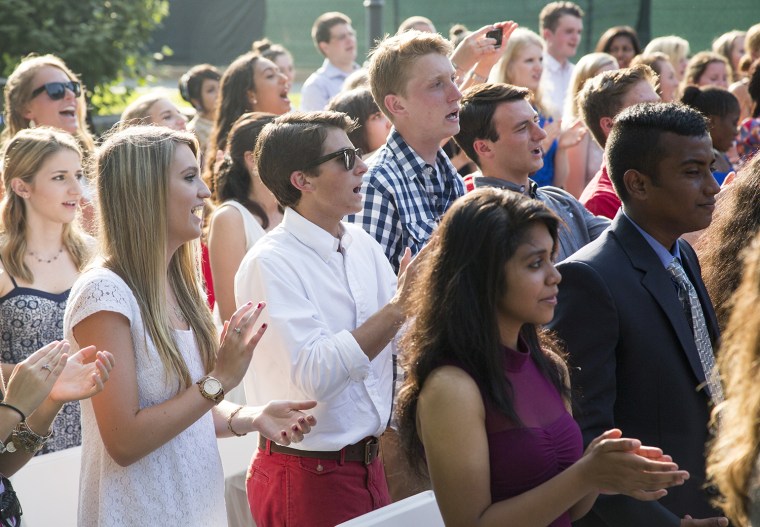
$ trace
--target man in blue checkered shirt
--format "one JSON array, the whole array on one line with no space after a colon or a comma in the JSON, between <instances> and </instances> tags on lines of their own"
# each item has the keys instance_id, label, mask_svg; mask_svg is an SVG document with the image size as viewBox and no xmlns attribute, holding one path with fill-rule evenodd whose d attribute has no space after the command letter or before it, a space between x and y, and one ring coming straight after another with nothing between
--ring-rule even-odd
<instances>
[{"instance_id":1,"label":"man in blue checkered shirt","mask_svg":"<svg viewBox=\"0 0 760 527\"><path fill-rule=\"evenodd\" d=\"M348 217L349 221L359 224L379 242L394 269L398 272L400 261L407 246L415 255L428 240L443 214L464 191L462 179L440 146L442 142L459 132L459 101L462 95L457 87L455 70L449 58L452 49L450 43L438 34L410 31L385 39L371 55L369 69L370 87L375 100L394 125L386 143L368 163L369 169L363 180L364 210Z\"/></svg>"}]
</instances>

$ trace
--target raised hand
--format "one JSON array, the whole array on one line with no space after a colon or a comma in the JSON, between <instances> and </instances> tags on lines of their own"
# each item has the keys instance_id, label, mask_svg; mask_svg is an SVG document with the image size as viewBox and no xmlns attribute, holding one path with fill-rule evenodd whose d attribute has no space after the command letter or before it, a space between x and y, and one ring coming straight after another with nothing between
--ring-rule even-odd
<instances>
[{"instance_id":1,"label":"raised hand","mask_svg":"<svg viewBox=\"0 0 760 527\"><path fill-rule=\"evenodd\" d=\"M514 30L517 26L516 22L508 21L485 26L469 34L457 47L451 55L451 61L462 69L461 73L468 71L474 66L481 63L484 64L483 71L487 77L488 72L501 56L501 51L506 45L507 41ZM499 48L495 47L496 40L485 36L487 32L495 29L502 29L502 43Z\"/></svg>"},{"instance_id":2,"label":"raised hand","mask_svg":"<svg viewBox=\"0 0 760 527\"><path fill-rule=\"evenodd\" d=\"M68 358L69 344L65 341L54 341L43 347L15 366L13 371L9 378L4 399L7 404L17 407L28 417L46 398L64 369Z\"/></svg>"},{"instance_id":3,"label":"raised hand","mask_svg":"<svg viewBox=\"0 0 760 527\"><path fill-rule=\"evenodd\" d=\"M317 401L302 401L298 402L288 401L271 401L261 409L260 413L253 419L254 429L271 440L285 446L302 441L304 436L309 433L311 429L317 422L315 417L302 411L316 407Z\"/></svg>"},{"instance_id":4,"label":"raised hand","mask_svg":"<svg viewBox=\"0 0 760 527\"><path fill-rule=\"evenodd\" d=\"M235 311L229 321L225 323L221 337L221 344L218 352L216 365L210 375L221 382L226 393L239 384L248 368L255 348L263 335L266 328L266 323L256 329L256 322L265 306L262 302L255 306L250 301Z\"/></svg>"},{"instance_id":5,"label":"raised hand","mask_svg":"<svg viewBox=\"0 0 760 527\"><path fill-rule=\"evenodd\" d=\"M55 383L50 393L51 400L61 403L84 399L94 396L102 390L115 364L115 360L112 354L106 351L96 351L95 346L89 346L80 350L69 358L60 376Z\"/></svg>"},{"instance_id":6,"label":"raised hand","mask_svg":"<svg viewBox=\"0 0 760 527\"><path fill-rule=\"evenodd\" d=\"M577 120L573 125L560 133L558 139L558 149L568 149L578 144L586 135L587 131L581 120Z\"/></svg>"}]
</instances>

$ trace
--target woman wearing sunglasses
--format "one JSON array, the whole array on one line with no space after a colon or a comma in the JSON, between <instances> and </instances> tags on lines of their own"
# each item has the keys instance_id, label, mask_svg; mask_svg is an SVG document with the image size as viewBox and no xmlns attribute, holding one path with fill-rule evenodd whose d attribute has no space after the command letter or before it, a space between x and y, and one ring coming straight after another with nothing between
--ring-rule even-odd
<instances>
[{"instance_id":1,"label":"woman wearing sunglasses","mask_svg":"<svg viewBox=\"0 0 760 527\"><path fill-rule=\"evenodd\" d=\"M77 211L82 194L82 158L79 146L75 139L65 132L45 127L20 131L6 144L3 175L4 196L0 208L0 329L0 350L2 362L12 364L20 363L45 344L63 338L63 317L70 288L88 261L92 243L78 228ZM81 445L80 406L74 402L66 405L54 422L52 436L43 449L42 454Z\"/></svg>"},{"instance_id":2,"label":"woman wearing sunglasses","mask_svg":"<svg viewBox=\"0 0 760 527\"><path fill-rule=\"evenodd\" d=\"M20 130L42 126L47 126L63 130L76 138L82 151L84 160L88 159L94 150L94 140L86 125L86 108L85 89L78 78L61 59L53 55L49 55L27 57L19 64L8 78L4 93L4 118L6 127L0 136L0 145L5 144ZM94 210L91 204L87 182L83 179L83 197L81 201L82 217L82 226L90 233L94 232Z\"/></svg>"},{"instance_id":3,"label":"woman wearing sunglasses","mask_svg":"<svg viewBox=\"0 0 760 527\"><path fill-rule=\"evenodd\" d=\"M5 88L5 104L4 116L6 125L2 138L3 144L21 130L38 126L49 126L63 130L76 137L85 153L89 155L94 150L94 141L85 124L86 104L83 88L78 78L59 57L51 55L45 55L24 59L9 76Z\"/></svg>"}]
</instances>

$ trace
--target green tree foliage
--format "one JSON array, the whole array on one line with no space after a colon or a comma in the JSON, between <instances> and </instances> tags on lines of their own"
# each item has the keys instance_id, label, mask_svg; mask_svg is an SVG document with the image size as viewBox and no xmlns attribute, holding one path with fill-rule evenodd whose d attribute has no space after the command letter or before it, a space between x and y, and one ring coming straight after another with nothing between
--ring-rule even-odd
<instances>
[{"instance_id":1,"label":"green tree foliage","mask_svg":"<svg viewBox=\"0 0 760 527\"><path fill-rule=\"evenodd\" d=\"M119 98L109 88L126 79L139 81L145 77L147 68L153 60L147 49L152 33L168 13L169 0L0 0L0 75L7 77L23 57L31 53L42 54L51 53L62 58L71 69L77 73L94 96L92 101L102 111L102 107L117 103Z\"/></svg>"}]
</instances>

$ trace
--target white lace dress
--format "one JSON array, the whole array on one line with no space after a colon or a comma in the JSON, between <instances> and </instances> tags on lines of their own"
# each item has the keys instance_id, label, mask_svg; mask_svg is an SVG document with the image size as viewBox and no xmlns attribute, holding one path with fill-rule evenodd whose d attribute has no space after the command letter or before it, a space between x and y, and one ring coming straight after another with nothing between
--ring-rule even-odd
<instances>
[{"instance_id":1,"label":"white lace dress","mask_svg":"<svg viewBox=\"0 0 760 527\"><path fill-rule=\"evenodd\" d=\"M82 457L78 517L79 527L131 526L154 524L164 527L211 526L227 526L224 496L224 478L216 441L212 415L208 413L170 441L128 467L120 467L108 454L101 439L91 402L87 400L82 402ZM146 335L136 299L124 281L114 273L102 268L94 268L82 274L72 288L64 318L64 334L74 349L79 349L71 331L75 325L98 311L110 311L123 315L129 320L135 353L140 409L164 402L175 395L174 383L167 382L163 365L150 338ZM175 335L193 380L199 379L205 373L192 331L176 331Z\"/></svg>"}]
</instances>

